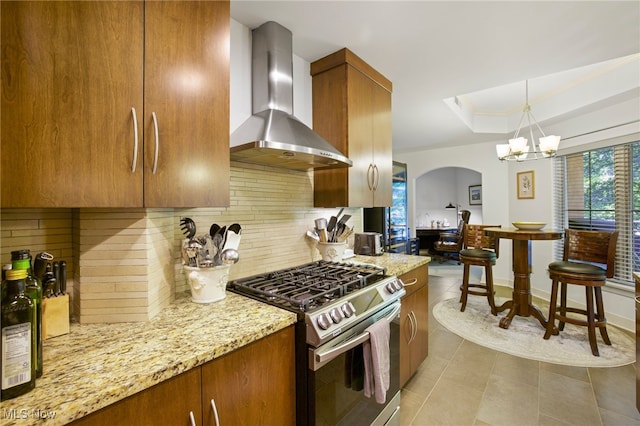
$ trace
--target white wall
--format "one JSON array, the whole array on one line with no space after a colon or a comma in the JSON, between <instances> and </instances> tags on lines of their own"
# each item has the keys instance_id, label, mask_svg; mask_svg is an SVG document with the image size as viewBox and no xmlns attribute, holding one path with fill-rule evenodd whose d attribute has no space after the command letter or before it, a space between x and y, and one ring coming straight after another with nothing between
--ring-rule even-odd
<instances>
[{"instance_id":1,"label":"white wall","mask_svg":"<svg viewBox=\"0 0 640 426\"><path fill-rule=\"evenodd\" d=\"M425 227L431 227L431 221L447 220L452 227L457 227L456 210L444 208L450 203L459 205L458 211L465 209L471 212L469 223L483 223L482 214L482 205L469 205L469 185L481 185L481 175L476 171L463 168L449 167L436 169L416 178L415 191L415 219L414 224L416 228Z\"/></svg>"},{"instance_id":2,"label":"white wall","mask_svg":"<svg viewBox=\"0 0 640 426\"><path fill-rule=\"evenodd\" d=\"M545 160L532 161L520 163L506 162L502 163L496 158L495 143L505 143L501 140L489 143L394 154L394 160L407 163L409 186L409 223L415 223L417 207L415 184L418 177L430 171L445 167L463 167L475 170L482 175L483 195L482 217L484 223L500 224L507 227L514 221L543 221L553 227L552 178L552 162ZM556 123L549 127L543 126L548 134L554 133L570 139L561 143L561 147L573 147L598 140L640 132L640 95L634 99ZM605 289L605 308L609 322L633 330L635 326L635 309L632 292ZM547 299L550 286L546 268L552 260L553 241L534 241L532 245L532 293ZM513 284L511 268L511 241L501 241L500 258L494 270L495 282ZM517 172L533 169L535 176L535 199L517 199L515 181ZM572 292L570 298L583 303L583 293ZM632 121L636 122L622 126L618 125ZM597 130L615 126L602 132Z\"/></svg>"}]
</instances>

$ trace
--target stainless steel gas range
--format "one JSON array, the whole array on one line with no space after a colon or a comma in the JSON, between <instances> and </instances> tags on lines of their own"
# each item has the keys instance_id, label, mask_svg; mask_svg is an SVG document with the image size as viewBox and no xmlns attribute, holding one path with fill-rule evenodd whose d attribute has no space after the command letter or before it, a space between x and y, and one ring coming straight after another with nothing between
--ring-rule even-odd
<instances>
[{"instance_id":1,"label":"stainless steel gas range","mask_svg":"<svg viewBox=\"0 0 640 426\"><path fill-rule=\"evenodd\" d=\"M296 333L296 416L298 425L339 425L398 424L400 399L399 378L399 326L400 298L405 294L404 285L397 277L386 275L386 270L374 265L338 262L318 261L295 267L235 280L228 283L228 290L297 313ZM363 343L369 340L368 328L378 321L389 321L389 386L384 404L364 396L360 374Z\"/></svg>"}]
</instances>

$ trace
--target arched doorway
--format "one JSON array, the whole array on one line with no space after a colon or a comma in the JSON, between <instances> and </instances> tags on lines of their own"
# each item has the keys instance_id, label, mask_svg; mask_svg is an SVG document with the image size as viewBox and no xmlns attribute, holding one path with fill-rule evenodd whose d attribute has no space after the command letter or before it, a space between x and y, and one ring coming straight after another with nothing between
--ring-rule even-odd
<instances>
[{"instance_id":1,"label":"arched doorway","mask_svg":"<svg viewBox=\"0 0 640 426\"><path fill-rule=\"evenodd\" d=\"M482 183L482 174L474 170L458 167L444 167L432 170L418 177L415 182L414 225L415 229L431 227L432 220L435 226L437 222L457 226L456 210L445 207L451 203L458 206L458 210L465 209L471 211L470 223L483 223L482 212L482 205L476 200L470 202L469 192L471 187L477 188Z\"/></svg>"}]
</instances>

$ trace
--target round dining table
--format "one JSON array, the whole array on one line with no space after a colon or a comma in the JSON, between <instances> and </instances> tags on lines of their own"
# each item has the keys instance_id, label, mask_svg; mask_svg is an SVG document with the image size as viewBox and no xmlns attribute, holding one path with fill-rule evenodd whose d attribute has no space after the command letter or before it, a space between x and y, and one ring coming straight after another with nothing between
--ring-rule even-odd
<instances>
[{"instance_id":1,"label":"round dining table","mask_svg":"<svg viewBox=\"0 0 640 426\"><path fill-rule=\"evenodd\" d=\"M531 241L538 240L557 240L562 238L563 232L548 230L523 230L515 228L485 228L485 234L498 239L512 239L512 268L514 276L514 287L511 299L496 309L500 312L509 309L507 315L500 320L499 324L501 328L507 329L516 315L525 317L534 316L541 324L544 329L547 325L547 321L539 308L532 303L530 275L531 271Z\"/></svg>"}]
</instances>

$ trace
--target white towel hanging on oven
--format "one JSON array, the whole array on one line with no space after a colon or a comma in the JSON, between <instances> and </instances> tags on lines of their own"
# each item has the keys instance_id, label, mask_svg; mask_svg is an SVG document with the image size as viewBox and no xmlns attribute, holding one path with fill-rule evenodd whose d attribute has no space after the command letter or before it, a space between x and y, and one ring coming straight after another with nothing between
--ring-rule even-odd
<instances>
[{"instance_id":1,"label":"white towel hanging on oven","mask_svg":"<svg viewBox=\"0 0 640 426\"><path fill-rule=\"evenodd\" d=\"M390 353L389 349L390 331L390 325L388 321L382 320L374 323L365 330L369 333L369 339L363 343L363 351L365 371L364 378L364 396L370 398L373 394L377 403L383 404L386 400L386 393L389 388L390 380Z\"/></svg>"}]
</instances>

